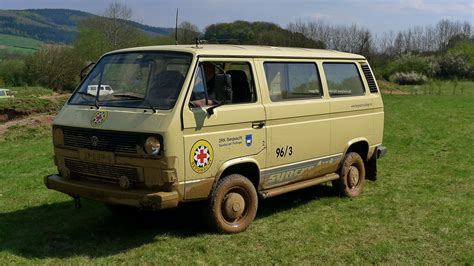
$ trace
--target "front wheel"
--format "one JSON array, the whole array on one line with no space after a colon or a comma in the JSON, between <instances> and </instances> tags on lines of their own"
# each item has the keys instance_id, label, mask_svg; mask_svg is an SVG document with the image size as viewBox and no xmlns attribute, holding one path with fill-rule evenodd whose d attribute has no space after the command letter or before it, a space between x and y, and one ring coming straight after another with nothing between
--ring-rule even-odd
<instances>
[{"instance_id":1,"label":"front wheel","mask_svg":"<svg viewBox=\"0 0 474 266\"><path fill-rule=\"evenodd\" d=\"M246 177L238 174L232 174L219 181L211 196L209 206L209 222L213 228L222 233L238 233L247 229L254 219L257 211L258 199L255 187Z\"/></svg>"},{"instance_id":2,"label":"front wheel","mask_svg":"<svg viewBox=\"0 0 474 266\"><path fill-rule=\"evenodd\" d=\"M365 179L365 172L364 161L358 153L354 152L351 152L346 155L344 159L343 164L340 170L340 178L333 181L333 186L339 193L348 197L355 197L361 194L363 190Z\"/></svg>"}]
</instances>

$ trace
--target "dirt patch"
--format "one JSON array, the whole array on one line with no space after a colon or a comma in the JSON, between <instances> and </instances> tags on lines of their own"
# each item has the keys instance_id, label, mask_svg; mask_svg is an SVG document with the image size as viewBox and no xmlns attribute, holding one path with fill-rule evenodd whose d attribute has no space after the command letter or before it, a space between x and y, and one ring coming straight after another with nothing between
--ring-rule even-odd
<instances>
[{"instance_id":1,"label":"dirt patch","mask_svg":"<svg viewBox=\"0 0 474 266\"><path fill-rule=\"evenodd\" d=\"M25 126L31 128L39 127L44 125L49 126L51 126L55 115L44 114L40 114L38 115L34 115L22 118L9 121L3 124L0 124L0 136L1 136L7 132L10 127L15 126Z\"/></svg>"},{"instance_id":2,"label":"dirt patch","mask_svg":"<svg viewBox=\"0 0 474 266\"><path fill-rule=\"evenodd\" d=\"M51 101L55 103L57 103L63 100L67 100L71 95L72 94L60 94L55 92L53 95L45 95L38 98L50 100Z\"/></svg>"},{"instance_id":3,"label":"dirt patch","mask_svg":"<svg viewBox=\"0 0 474 266\"><path fill-rule=\"evenodd\" d=\"M18 119L26 115L24 114L18 113L13 110L7 109L9 110L0 110L0 123L3 122L7 122L10 120Z\"/></svg>"}]
</instances>

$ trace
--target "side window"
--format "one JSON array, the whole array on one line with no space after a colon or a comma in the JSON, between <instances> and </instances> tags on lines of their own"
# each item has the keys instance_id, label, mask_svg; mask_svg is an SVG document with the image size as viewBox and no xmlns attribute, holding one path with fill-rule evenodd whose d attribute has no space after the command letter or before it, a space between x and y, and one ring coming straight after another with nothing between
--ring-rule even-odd
<instances>
[{"instance_id":1,"label":"side window","mask_svg":"<svg viewBox=\"0 0 474 266\"><path fill-rule=\"evenodd\" d=\"M324 72L326 77L328 88L330 96L334 97L351 96L357 96L364 95L364 87L362 82L360 76L359 72L355 64L351 63L323 63Z\"/></svg>"},{"instance_id":2,"label":"side window","mask_svg":"<svg viewBox=\"0 0 474 266\"><path fill-rule=\"evenodd\" d=\"M276 101L299 99L318 98L322 97L322 92L320 79L318 73L316 64L312 63L264 63L264 68L266 77L271 100Z\"/></svg>"},{"instance_id":3,"label":"side window","mask_svg":"<svg viewBox=\"0 0 474 266\"><path fill-rule=\"evenodd\" d=\"M200 64L196 76L190 103L190 107L197 107L209 105L215 105L220 103L215 95L224 90L224 83L221 78L225 75L230 78L230 82L232 87L232 102L225 104L251 103L256 101L255 87L250 64L246 62L205 62Z\"/></svg>"},{"instance_id":4,"label":"side window","mask_svg":"<svg viewBox=\"0 0 474 266\"><path fill-rule=\"evenodd\" d=\"M0 91L0 96L5 96L5 92L4 91Z\"/></svg>"}]
</instances>

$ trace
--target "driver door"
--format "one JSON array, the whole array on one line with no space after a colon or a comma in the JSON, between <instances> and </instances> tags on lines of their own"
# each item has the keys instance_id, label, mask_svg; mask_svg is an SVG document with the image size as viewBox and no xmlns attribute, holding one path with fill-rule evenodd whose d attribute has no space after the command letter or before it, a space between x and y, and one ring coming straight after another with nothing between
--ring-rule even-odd
<instances>
[{"instance_id":1,"label":"driver door","mask_svg":"<svg viewBox=\"0 0 474 266\"><path fill-rule=\"evenodd\" d=\"M192 186L192 183L206 179L214 179L225 162L233 159L250 157L255 159L261 167L265 166L266 133L265 122L266 118L265 111L254 77L256 76L252 59L214 59L202 60L196 68L192 91L192 95L188 95L187 102L195 102L201 100L202 105L190 103L190 105L184 107L183 113L185 157L185 173L186 177L185 194L185 200L193 197L186 194L186 186ZM202 66L203 63L210 63L216 65L215 74L229 74L232 79L233 100L215 108L211 116L207 111L213 105L212 92L208 88L210 78ZM198 99L204 96L204 100Z\"/></svg>"}]
</instances>

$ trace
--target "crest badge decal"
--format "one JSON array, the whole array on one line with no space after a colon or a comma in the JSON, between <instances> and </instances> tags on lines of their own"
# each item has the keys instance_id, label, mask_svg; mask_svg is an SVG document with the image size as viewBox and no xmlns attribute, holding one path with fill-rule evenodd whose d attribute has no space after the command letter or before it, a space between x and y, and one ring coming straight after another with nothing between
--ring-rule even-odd
<instances>
[{"instance_id":1,"label":"crest badge decal","mask_svg":"<svg viewBox=\"0 0 474 266\"><path fill-rule=\"evenodd\" d=\"M91 126L94 127L98 127L104 123L108 116L108 112L107 110L99 109L101 110L97 110L93 115L91 119Z\"/></svg>"},{"instance_id":2,"label":"crest badge decal","mask_svg":"<svg viewBox=\"0 0 474 266\"><path fill-rule=\"evenodd\" d=\"M193 146L190 151L190 161L191 167L195 172L200 174L205 172L209 169L212 164L213 160L213 149L211 145L208 141L204 140L198 140Z\"/></svg>"},{"instance_id":3,"label":"crest badge decal","mask_svg":"<svg viewBox=\"0 0 474 266\"><path fill-rule=\"evenodd\" d=\"M249 147L252 145L252 134L247 134L246 137L246 146Z\"/></svg>"}]
</instances>

